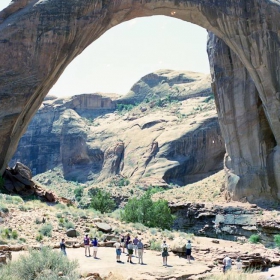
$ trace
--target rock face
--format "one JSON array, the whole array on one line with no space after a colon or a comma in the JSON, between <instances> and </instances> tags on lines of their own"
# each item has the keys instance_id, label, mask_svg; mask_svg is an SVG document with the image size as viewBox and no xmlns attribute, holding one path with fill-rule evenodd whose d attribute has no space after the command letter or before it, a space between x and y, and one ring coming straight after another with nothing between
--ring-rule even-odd
<instances>
[{"instance_id":1,"label":"rock face","mask_svg":"<svg viewBox=\"0 0 280 280\"><path fill-rule=\"evenodd\" d=\"M232 108L229 121L224 123L225 127L236 121L237 126L228 128L227 146L228 154L225 163L229 170L228 189L234 199L241 199L245 196L251 201L260 201L265 199L279 200L280 178L279 168L280 162L280 133L279 116L280 100L279 96L280 78L278 69L279 61L279 26L280 6L278 1L256 0L213 0L209 6L209 0L125 0L111 1L103 0L89 1L85 0L77 1L72 0L60 2L53 0L46 1L36 0L19 0L14 2L0 13L0 50L1 54L0 95L0 122L1 126L0 149L0 174L2 174L15 151L19 140L26 129L30 120L40 106L45 96L69 63L91 43L113 26L130 19L143 16L160 15L172 16L202 26L223 40L228 47L237 55L252 79L257 90L257 94L264 116L248 113L254 123L259 123L260 119L264 120L261 131L267 131L271 136L263 138L264 142L257 140L258 144L267 156L260 166L263 154L257 154L257 167L249 152L243 157L242 143L236 145L237 139L245 141L246 137L241 137L241 124L238 120L243 116L243 107L225 97L225 102L221 102L216 97L220 112L227 111L228 106ZM220 57L213 55L210 60L217 82L219 76L227 75L232 70L223 68L227 64L219 63ZM233 62L228 65L233 69L230 79L236 84L241 78L243 83L247 82L247 77L237 74L245 70L236 68ZM250 93L242 91L242 97L251 99L242 104L249 110L256 95L253 89ZM230 151L240 151L241 158L235 157ZM268 171L267 176L254 170ZM221 112L221 120L227 120ZM239 169L238 162L245 166ZM239 138L232 137L237 133ZM228 55L232 60L231 51ZM220 53L219 47L215 53ZM221 88L222 84L216 87Z\"/></svg>"},{"instance_id":2,"label":"rock face","mask_svg":"<svg viewBox=\"0 0 280 280\"><path fill-rule=\"evenodd\" d=\"M7 168L3 174L4 182L4 187L7 192L13 194L18 194L22 196L37 195L43 200L50 202L55 202L59 200L53 192L47 191L39 185L34 183L32 179L32 175L31 171L28 167L21 163L17 162L14 168Z\"/></svg>"},{"instance_id":3,"label":"rock face","mask_svg":"<svg viewBox=\"0 0 280 280\"><path fill-rule=\"evenodd\" d=\"M10 165L14 165L18 160L29 166L34 174L42 173L57 166L62 166L64 179L82 182L94 180L100 182L119 174L133 181L140 181L152 184L172 183L181 185L201 179L221 169L225 151L224 142L221 136L216 114L213 96L210 86L210 76L204 74L189 72L177 72L169 70L161 70L144 77L131 88L137 88L137 92L131 90L127 96L114 101L108 101L109 107L73 106L87 99L89 104L93 103L92 99L97 97L93 94L76 96L66 100L53 98L44 101L21 140L17 151ZM119 108L128 104L131 110L115 111L116 102ZM167 82L162 90L162 83L163 78ZM137 106L133 104L146 100Z\"/></svg>"},{"instance_id":4,"label":"rock face","mask_svg":"<svg viewBox=\"0 0 280 280\"><path fill-rule=\"evenodd\" d=\"M268 199L271 195L276 198L280 196L277 184L279 172L275 172L279 164L277 143L269 123L268 117L265 112L265 106L260 98L256 87L248 72L241 62L237 55L233 53L225 43L212 34L210 34L208 42L208 52L211 64L213 83L213 89L216 98L218 114L223 136L225 140L227 151L224 163L224 168L227 174L227 187L230 195L234 200L244 198L249 201L255 201ZM219 72L218 69L224 69Z\"/></svg>"},{"instance_id":5,"label":"rock face","mask_svg":"<svg viewBox=\"0 0 280 280\"><path fill-rule=\"evenodd\" d=\"M251 208L247 205L215 205L211 203L186 203L171 203L170 205L172 212L176 214L176 220L174 226L175 229L183 230L188 232L192 232L197 235L238 241L246 241L251 235L256 234L260 235L261 242L267 245L274 245L274 236L280 233L280 220L271 215L269 211L267 212L253 204Z\"/></svg>"}]
</instances>

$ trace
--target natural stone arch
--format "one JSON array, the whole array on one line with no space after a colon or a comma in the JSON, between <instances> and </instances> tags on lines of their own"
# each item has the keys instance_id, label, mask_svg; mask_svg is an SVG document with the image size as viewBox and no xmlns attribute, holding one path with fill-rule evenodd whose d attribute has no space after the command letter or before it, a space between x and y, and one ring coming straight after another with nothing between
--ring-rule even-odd
<instances>
[{"instance_id":1,"label":"natural stone arch","mask_svg":"<svg viewBox=\"0 0 280 280\"><path fill-rule=\"evenodd\" d=\"M268 177L273 177L272 183L266 182L261 184L261 188L255 191L251 183L241 184L249 175L245 168L241 167L235 170L234 164L229 171L229 190L235 199L240 199L244 196L249 195L248 200L255 201L263 197L271 198L280 191L280 179L276 172L279 165L280 151L278 146L280 138L279 113L279 91L279 34L278 36L280 7L278 2L273 0L122 0L60 0L15 0L10 6L0 13L0 50L1 54L0 63L1 67L0 78L0 130L0 174L2 174L30 120L37 110L51 87L57 80L69 63L91 43L110 28L122 22L136 17L156 15L172 16L202 26L223 40L230 49L229 53L233 52L237 55L244 66L241 71L245 69L250 75L258 91L269 129L275 141L273 152L269 151L265 156L273 158ZM235 149L231 149L232 143L227 141L228 158L233 159ZM216 99L219 111L224 104L219 102L216 88ZM230 63L233 73L239 72L234 63ZM219 75L213 72L213 76L218 83ZM213 60L211 64L215 65L215 60L218 56L212 55ZM228 63L219 62L220 68ZM242 143L238 143L238 147L242 152ZM260 182L262 175L255 174ZM262 170L268 170L264 162ZM222 126L227 126L227 123L220 122ZM253 162L247 164L254 166Z\"/></svg>"}]
</instances>

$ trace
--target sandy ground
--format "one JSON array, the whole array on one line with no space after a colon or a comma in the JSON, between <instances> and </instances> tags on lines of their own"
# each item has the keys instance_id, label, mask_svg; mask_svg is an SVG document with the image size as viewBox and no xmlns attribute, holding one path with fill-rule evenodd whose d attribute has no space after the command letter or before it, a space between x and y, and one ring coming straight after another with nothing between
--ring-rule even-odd
<instances>
[{"instance_id":1,"label":"sandy ground","mask_svg":"<svg viewBox=\"0 0 280 280\"><path fill-rule=\"evenodd\" d=\"M197 261L191 261L190 265L185 258L181 258L171 253L168 259L168 266L162 266L162 260L161 253L154 251L146 250L144 253L144 265L138 264L138 258L133 256L133 264L128 263L127 260L126 254L121 254L121 259L122 263L117 263L115 257L115 249L111 248L99 247L97 255L98 259L94 259L93 257L86 257L84 253L84 248L73 249L68 247L67 252L67 257L71 260L78 260L79 264L79 271L82 275L86 275L88 273L99 273L101 277L106 277L111 271L113 274L122 275L126 279L132 278L135 279L147 280L156 279L168 279L182 277L186 278L192 275L197 275L209 272L211 264L207 264ZM258 273L252 276L252 280L256 279L260 279L260 276L264 276L261 279L280 280L280 267L275 267L266 272ZM12 252L13 260L17 260L19 256L27 253L23 251L21 252ZM214 272L218 272L216 268Z\"/></svg>"},{"instance_id":2,"label":"sandy ground","mask_svg":"<svg viewBox=\"0 0 280 280\"><path fill-rule=\"evenodd\" d=\"M85 257L83 248L75 249L67 249L67 257L72 260L77 259L79 263L79 270L83 275L90 272L95 273L99 273L102 277L106 276L111 272L123 275L125 280L131 277L134 279L170 279L170 276L176 277L183 276L187 276L204 273L210 270L206 264L195 262L188 264L186 259L178 257L171 253L168 259L168 267L162 265L162 258L159 252L145 250L144 255L144 265L138 264L138 258L134 257L133 258L134 265L127 262L127 258L125 254L120 255L122 263L117 263L115 257L115 248L106 248L102 247L98 249L97 259L90 257ZM13 260L17 260L19 256L25 252L13 252Z\"/></svg>"}]
</instances>

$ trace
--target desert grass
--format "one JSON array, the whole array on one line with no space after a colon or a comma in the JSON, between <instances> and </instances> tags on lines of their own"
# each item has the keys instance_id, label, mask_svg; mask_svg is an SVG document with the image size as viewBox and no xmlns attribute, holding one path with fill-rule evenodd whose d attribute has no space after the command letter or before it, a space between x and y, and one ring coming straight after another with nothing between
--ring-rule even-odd
<instances>
[{"instance_id":1,"label":"desert grass","mask_svg":"<svg viewBox=\"0 0 280 280\"><path fill-rule=\"evenodd\" d=\"M260 280L260 276L255 275L254 273L248 272L249 273L240 272L232 270L224 274L220 274L212 275L206 278L205 280Z\"/></svg>"}]
</instances>

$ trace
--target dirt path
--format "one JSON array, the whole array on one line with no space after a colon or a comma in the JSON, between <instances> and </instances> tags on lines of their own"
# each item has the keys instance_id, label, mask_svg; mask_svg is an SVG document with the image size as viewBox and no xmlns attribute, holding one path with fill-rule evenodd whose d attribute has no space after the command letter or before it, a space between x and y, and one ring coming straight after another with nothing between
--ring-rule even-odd
<instances>
[{"instance_id":1,"label":"dirt path","mask_svg":"<svg viewBox=\"0 0 280 280\"><path fill-rule=\"evenodd\" d=\"M131 277L134 279L170 279L171 275L173 277L187 276L201 274L209 271L209 267L206 264L195 262L188 264L186 259L178 257L171 253L168 259L168 266L166 267L162 265L162 258L159 252L151 251L148 250L144 252L144 265L138 264L138 258L133 257L134 264L127 263L127 258L124 253L121 256L122 263L117 263L115 257L115 248L108 248L100 247L97 255L99 259L95 259L92 257L85 257L83 248L75 249L67 249L67 257L72 260L77 259L79 263L79 271L83 274L90 272L99 273L102 277L106 276L111 272L123 275L125 280ZM13 260L16 260L22 252L13 252Z\"/></svg>"}]
</instances>

